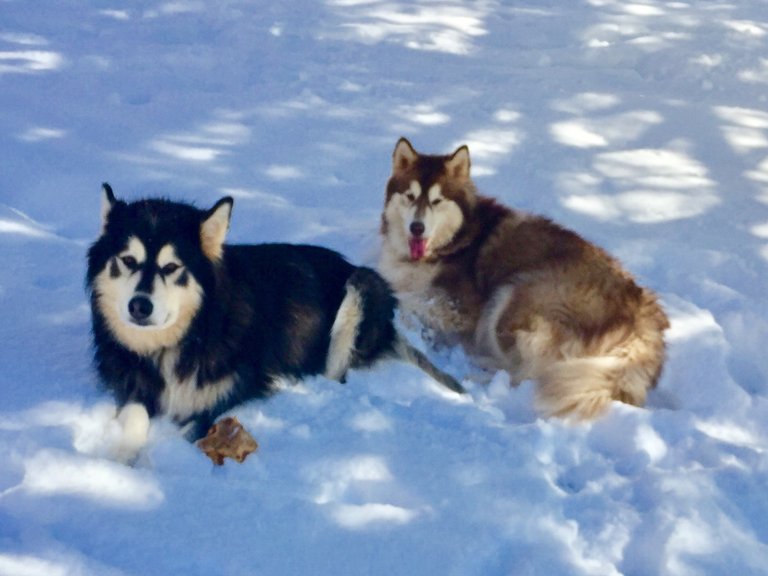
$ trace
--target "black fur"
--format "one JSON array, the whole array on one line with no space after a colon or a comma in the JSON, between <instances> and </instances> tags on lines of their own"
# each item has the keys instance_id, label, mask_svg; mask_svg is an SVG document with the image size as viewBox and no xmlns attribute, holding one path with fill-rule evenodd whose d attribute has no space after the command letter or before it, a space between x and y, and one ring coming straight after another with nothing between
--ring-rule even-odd
<instances>
[{"instance_id":1,"label":"black fur","mask_svg":"<svg viewBox=\"0 0 768 576\"><path fill-rule=\"evenodd\" d=\"M391 346L397 337L393 323L394 311L397 305L397 301L390 286L377 272L365 267L359 267L352 274L348 280L348 284L356 289L363 299L363 318L356 338L353 362L352 367L365 366L375 362L378 358L391 352Z\"/></svg>"},{"instance_id":2,"label":"black fur","mask_svg":"<svg viewBox=\"0 0 768 576\"><path fill-rule=\"evenodd\" d=\"M323 373L329 348L331 328L349 284L362 295L363 314L350 367L365 367L385 356L397 356L398 335L393 324L396 301L387 283L374 270L353 266L337 253L317 246L278 244L248 245L225 245L221 261L213 262L201 250L200 225L212 212L165 200L118 201L106 186L105 195L112 204L103 234L88 251L87 284L90 292L95 366L104 385L113 392L120 407L129 402L141 402L152 416L161 414L160 398L166 384L156 364L165 351L160 349L151 355L140 355L125 347L112 332L100 311L92 283L107 266L114 273L114 257L125 248L130 235L140 239L150 254L171 242L187 271L203 289L203 304L178 346L177 378L184 379L196 374L198 390L226 376L235 376L233 393L213 407L178 424L192 423L189 439L198 439L221 413L244 401L269 395L275 376L299 377Z\"/></svg>"}]
</instances>

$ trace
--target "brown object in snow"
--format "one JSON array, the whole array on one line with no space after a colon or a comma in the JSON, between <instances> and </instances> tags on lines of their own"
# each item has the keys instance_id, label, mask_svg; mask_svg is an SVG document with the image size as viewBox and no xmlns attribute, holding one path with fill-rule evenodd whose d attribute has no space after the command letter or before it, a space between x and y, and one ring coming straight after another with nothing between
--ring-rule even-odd
<instances>
[{"instance_id":1,"label":"brown object in snow","mask_svg":"<svg viewBox=\"0 0 768 576\"><path fill-rule=\"evenodd\" d=\"M197 442L198 447L217 465L223 465L224 459L228 457L240 463L244 461L247 456L258 449L258 443L243 426L236 417L227 417L212 425L205 437Z\"/></svg>"}]
</instances>

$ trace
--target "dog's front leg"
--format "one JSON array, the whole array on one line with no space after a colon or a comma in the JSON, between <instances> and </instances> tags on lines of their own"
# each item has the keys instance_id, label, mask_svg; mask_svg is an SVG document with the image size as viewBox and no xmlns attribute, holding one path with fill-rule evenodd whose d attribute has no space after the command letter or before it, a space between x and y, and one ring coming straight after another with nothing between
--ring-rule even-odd
<instances>
[{"instance_id":1,"label":"dog's front leg","mask_svg":"<svg viewBox=\"0 0 768 576\"><path fill-rule=\"evenodd\" d=\"M143 404L136 402L129 402L120 409L116 418L121 431L114 450L115 459L124 463L130 463L134 461L140 451L148 442L150 422L149 413Z\"/></svg>"}]
</instances>

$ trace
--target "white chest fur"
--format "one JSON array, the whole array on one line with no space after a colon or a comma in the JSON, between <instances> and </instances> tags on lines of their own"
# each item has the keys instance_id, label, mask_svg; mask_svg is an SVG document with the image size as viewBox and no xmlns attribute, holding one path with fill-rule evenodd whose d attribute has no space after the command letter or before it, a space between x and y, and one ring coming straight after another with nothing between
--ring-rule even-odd
<instances>
[{"instance_id":1,"label":"white chest fur","mask_svg":"<svg viewBox=\"0 0 768 576\"><path fill-rule=\"evenodd\" d=\"M196 370L188 377L184 379L179 379L176 373L176 366L178 361L179 353L177 349L167 349L154 360L165 382L165 387L160 399L160 404L162 412L177 421L182 421L198 413L204 412L213 408L230 394L234 385L234 380L232 376L228 376L216 381L207 383L203 386L198 386L198 375Z\"/></svg>"},{"instance_id":2,"label":"white chest fur","mask_svg":"<svg viewBox=\"0 0 768 576\"><path fill-rule=\"evenodd\" d=\"M429 291L438 272L439 265L435 263L422 262L414 263L404 260L395 254L385 245L381 253L378 265L378 269L381 274L392 286L398 294L424 294Z\"/></svg>"},{"instance_id":3,"label":"white chest fur","mask_svg":"<svg viewBox=\"0 0 768 576\"><path fill-rule=\"evenodd\" d=\"M440 264L436 262L422 262L414 263L395 256L385 245L381 253L378 266L379 271L394 289L398 298L405 326L413 327L409 321L409 316L415 316L424 327L435 331L444 337L438 339L449 341L451 336L463 332L467 329L467 316L462 311L460 303L444 290L435 286L434 281L440 271Z\"/></svg>"}]
</instances>

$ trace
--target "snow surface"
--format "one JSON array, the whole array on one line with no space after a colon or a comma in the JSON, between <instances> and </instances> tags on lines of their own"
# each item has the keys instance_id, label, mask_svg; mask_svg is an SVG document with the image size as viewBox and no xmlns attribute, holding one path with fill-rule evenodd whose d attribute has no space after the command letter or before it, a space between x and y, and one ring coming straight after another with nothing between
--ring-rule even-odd
<instances>
[{"instance_id":1,"label":"snow surface","mask_svg":"<svg viewBox=\"0 0 768 576\"><path fill-rule=\"evenodd\" d=\"M764 0L723 1L597 0L449 1L342 0L273 2L3 0L0 4L0 393L0 574L13 576L203 574L539 575L768 574L768 310L765 296L768 273L768 5ZM460 349L432 352L440 366L468 379L469 400L445 393L411 367L393 363L351 375L346 387L316 377L267 400L235 410L262 446L246 463L216 469L166 423L153 426L151 444L134 468L106 457L118 430L111 398L99 390L89 363L89 314L83 287L85 249L99 231L99 184L107 179L124 198L162 194L208 206L227 193L236 198L231 241L310 241L339 249L356 262L375 262L377 228L392 148L402 134L424 152L448 152L468 142L479 188L520 208L549 215L611 250L645 283L659 292L672 319L668 365L647 410L618 405L591 426L542 421L532 411L532 384L509 390L504 372L482 386Z\"/></svg>"}]
</instances>

